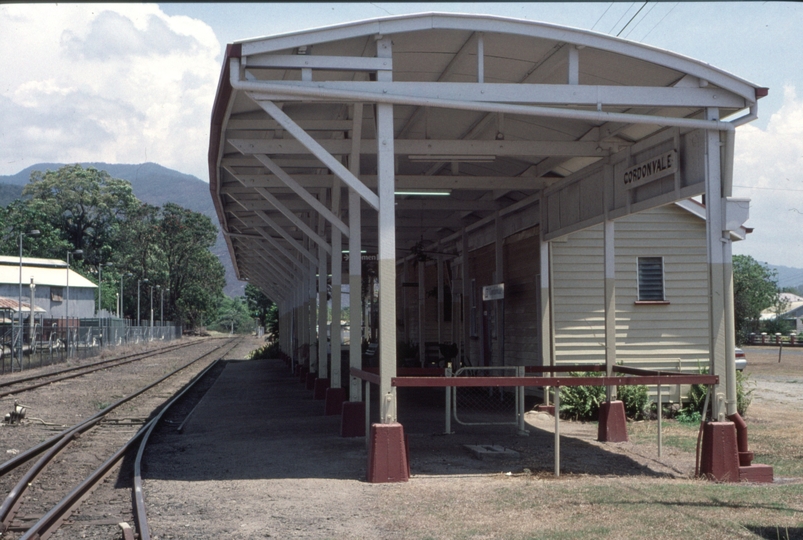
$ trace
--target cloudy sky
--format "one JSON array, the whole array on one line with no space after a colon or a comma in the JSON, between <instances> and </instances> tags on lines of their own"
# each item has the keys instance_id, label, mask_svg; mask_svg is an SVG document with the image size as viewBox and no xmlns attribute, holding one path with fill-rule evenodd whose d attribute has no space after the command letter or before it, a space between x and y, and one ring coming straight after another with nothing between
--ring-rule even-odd
<instances>
[{"instance_id":1,"label":"cloudy sky","mask_svg":"<svg viewBox=\"0 0 803 540\"><path fill-rule=\"evenodd\" d=\"M746 224L756 229L746 242L736 243L733 250L772 264L803 267L803 68L803 42L798 35L803 23L803 3L656 2L572 3L397 4L393 3L237 4L0 4L0 169L0 175L13 174L38 162L100 161L114 163L154 162L208 180L206 165L209 120L225 44L237 40L375 17L425 11L458 11L516 17L588 29L671 50L709 63L771 90L759 103L759 120L737 130L734 196L751 198L751 220Z\"/></svg>"}]
</instances>

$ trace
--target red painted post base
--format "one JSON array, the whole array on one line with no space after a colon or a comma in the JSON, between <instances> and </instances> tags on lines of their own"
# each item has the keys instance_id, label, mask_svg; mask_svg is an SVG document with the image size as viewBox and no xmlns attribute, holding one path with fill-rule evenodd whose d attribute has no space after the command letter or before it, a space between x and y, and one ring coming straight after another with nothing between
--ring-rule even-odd
<instances>
[{"instance_id":1,"label":"red painted post base","mask_svg":"<svg viewBox=\"0 0 803 540\"><path fill-rule=\"evenodd\" d=\"M625 411L623 401L609 401L602 404L599 411L598 438L598 442L626 442L629 440L627 432Z\"/></svg>"},{"instance_id":2,"label":"red painted post base","mask_svg":"<svg viewBox=\"0 0 803 540\"><path fill-rule=\"evenodd\" d=\"M324 400L326 396L326 392L329 387L330 383L329 378L317 378L314 380L313 393L313 400Z\"/></svg>"},{"instance_id":3,"label":"red painted post base","mask_svg":"<svg viewBox=\"0 0 803 540\"><path fill-rule=\"evenodd\" d=\"M317 378L317 374L308 372L306 375L305 384L306 391L307 390L314 390L314 388L315 382Z\"/></svg>"},{"instance_id":4,"label":"red painted post base","mask_svg":"<svg viewBox=\"0 0 803 540\"><path fill-rule=\"evenodd\" d=\"M723 482L740 482L740 471L736 429L733 422L708 422L704 425L700 467L700 475L714 481Z\"/></svg>"},{"instance_id":5,"label":"red painted post base","mask_svg":"<svg viewBox=\"0 0 803 540\"><path fill-rule=\"evenodd\" d=\"M388 424L372 424L371 428L368 460L367 481L373 483L405 482L409 480L409 467L406 443L402 424L397 423Z\"/></svg>"},{"instance_id":6,"label":"red painted post base","mask_svg":"<svg viewBox=\"0 0 803 540\"><path fill-rule=\"evenodd\" d=\"M535 411L548 413L554 417L555 413L555 406L553 405L538 405L535 407Z\"/></svg>"},{"instance_id":7,"label":"red painted post base","mask_svg":"<svg viewBox=\"0 0 803 540\"><path fill-rule=\"evenodd\" d=\"M353 402L346 401L342 403L341 412L341 437L363 437L366 435L365 430L365 401Z\"/></svg>"},{"instance_id":8,"label":"red painted post base","mask_svg":"<svg viewBox=\"0 0 803 540\"><path fill-rule=\"evenodd\" d=\"M344 388L330 388L332 387L326 389L325 396L325 407L324 414L327 416L337 415L341 413L342 404L346 398L346 393Z\"/></svg>"},{"instance_id":9,"label":"red painted post base","mask_svg":"<svg viewBox=\"0 0 803 540\"><path fill-rule=\"evenodd\" d=\"M751 464L753 465L739 467L739 476L741 482L768 483L773 483L774 479L774 472L772 466L760 464Z\"/></svg>"}]
</instances>

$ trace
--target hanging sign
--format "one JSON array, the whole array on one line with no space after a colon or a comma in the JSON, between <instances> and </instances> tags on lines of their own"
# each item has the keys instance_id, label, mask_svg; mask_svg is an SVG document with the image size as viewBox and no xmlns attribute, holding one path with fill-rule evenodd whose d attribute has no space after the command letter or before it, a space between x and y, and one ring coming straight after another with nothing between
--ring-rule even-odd
<instances>
[{"instance_id":1,"label":"hanging sign","mask_svg":"<svg viewBox=\"0 0 803 540\"><path fill-rule=\"evenodd\" d=\"M482 296L483 294L483 301L500 300L504 298L504 283L499 283L501 284L497 284L483 287Z\"/></svg>"},{"instance_id":2,"label":"hanging sign","mask_svg":"<svg viewBox=\"0 0 803 540\"><path fill-rule=\"evenodd\" d=\"M672 150L649 159L626 169L623 174L623 183L626 189L632 189L651 182L658 179L675 173L678 169L678 158L676 150Z\"/></svg>"}]
</instances>

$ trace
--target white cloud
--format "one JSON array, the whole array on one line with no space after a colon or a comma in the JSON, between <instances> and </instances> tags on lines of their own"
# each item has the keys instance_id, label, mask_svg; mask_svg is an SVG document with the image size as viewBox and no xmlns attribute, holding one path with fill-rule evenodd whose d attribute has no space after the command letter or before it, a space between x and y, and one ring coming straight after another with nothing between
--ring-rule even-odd
<instances>
[{"instance_id":1,"label":"white cloud","mask_svg":"<svg viewBox=\"0 0 803 540\"><path fill-rule=\"evenodd\" d=\"M166 16L157 5L116 4L63 4L55 5L0 5L0 70L4 74L0 86L0 174L13 174L32 164L45 161L102 161L114 163L137 163L150 161L207 179L206 160L209 118L220 70L220 44L208 24L183 16Z\"/></svg>"},{"instance_id":2,"label":"white cloud","mask_svg":"<svg viewBox=\"0 0 803 540\"><path fill-rule=\"evenodd\" d=\"M761 261L779 265L803 267L803 251L799 249L803 232L803 101L797 96L795 86L786 86L783 91L784 95L783 105L770 119L766 129L762 129L749 125L737 129L734 180L734 196L751 198L750 218L746 225L755 229L746 241L734 244L734 253L748 254Z\"/></svg>"}]
</instances>

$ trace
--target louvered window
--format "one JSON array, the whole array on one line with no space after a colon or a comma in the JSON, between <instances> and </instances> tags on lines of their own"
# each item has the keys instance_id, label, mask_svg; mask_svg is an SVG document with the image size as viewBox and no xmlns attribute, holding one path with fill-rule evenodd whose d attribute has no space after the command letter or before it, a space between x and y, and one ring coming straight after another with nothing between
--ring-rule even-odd
<instances>
[{"instance_id":1,"label":"louvered window","mask_svg":"<svg viewBox=\"0 0 803 540\"><path fill-rule=\"evenodd\" d=\"M664 301L664 283L663 260L661 257L638 257L638 297L639 301Z\"/></svg>"}]
</instances>

